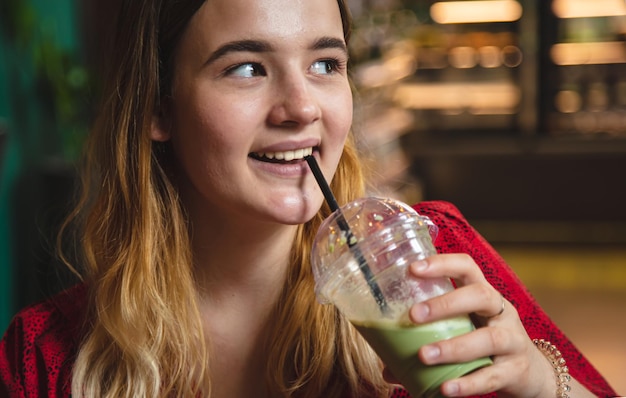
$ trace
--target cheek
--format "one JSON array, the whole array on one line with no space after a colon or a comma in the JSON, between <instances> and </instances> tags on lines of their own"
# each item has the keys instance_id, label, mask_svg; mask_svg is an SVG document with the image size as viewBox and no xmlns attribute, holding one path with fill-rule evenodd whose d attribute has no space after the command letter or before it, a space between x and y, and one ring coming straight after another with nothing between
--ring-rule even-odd
<instances>
[{"instance_id":1,"label":"cheek","mask_svg":"<svg viewBox=\"0 0 626 398\"><path fill-rule=\"evenodd\" d=\"M185 111L177 113L172 136L172 143L176 158L184 171L192 181L198 182L197 178L207 178L210 173L218 171L216 167L222 162L221 155L229 152L223 139L209 115L203 113L199 113L191 107L187 107Z\"/></svg>"},{"instance_id":2,"label":"cheek","mask_svg":"<svg viewBox=\"0 0 626 398\"><path fill-rule=\"evenodd\" d=\"M200 104L191 116L199 118L199 123L205 131L210 131L212 136L208 138L221 146L235 148L240 146L247 138L249 132L254 131L255 127L262 122L262 105L258 97L248 99L240 95L236 96L230 95L219 95L221 96L201 99Z\"/></svg>"},{"instance_id":3,"label":"cheek","mask_svg":"<svg viewBox=\"0 0 626 398\"><path fill-rule=\"evenodd\" d=\"M233 117L231 109L211 99L203 98L199 98L193 101L187 101L179 103L175 114L173 139L180 146L192 151L201 151L201 148L210 149L226 149L229 145L229 140L233 135L228 133L236 128L236 122L238 118Z\"/></svg>"},{"instance_id":4,"label":"cheek","mask_svg":"<svg viewBox=\"0 0 626 398\"><path fill-rule=\"evenodd\" d=\"M332 130L331 130L333 137L332 139L339 143L343 144L348 134L353 122L353 103L351 94L345 94L342 96L337 96L335 101L332 101L327 108L332 116Z\"/></svg>"}]
</instances>

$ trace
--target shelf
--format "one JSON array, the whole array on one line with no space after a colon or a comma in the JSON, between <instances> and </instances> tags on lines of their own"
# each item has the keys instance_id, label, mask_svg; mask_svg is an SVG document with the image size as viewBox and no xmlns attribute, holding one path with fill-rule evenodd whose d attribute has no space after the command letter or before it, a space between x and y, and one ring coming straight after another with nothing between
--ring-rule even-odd
<instances>
[{"instance_id":1,"label":"shelf","mask_svg":"<svg viewBox=\"0 0 626 398\"><path fill-rule=\"evenodd\" d=\"M505 155L527 155L585 156L608 155L626 157L626 137L580 136L546 136L539 133L531 136L522 136L514 134L483 136L470 135L460 133L454 134L450 133L437 136L417 133L406 135L405 148L411 157L468 156L499 157Z\"/></svg>"}]
</instances>

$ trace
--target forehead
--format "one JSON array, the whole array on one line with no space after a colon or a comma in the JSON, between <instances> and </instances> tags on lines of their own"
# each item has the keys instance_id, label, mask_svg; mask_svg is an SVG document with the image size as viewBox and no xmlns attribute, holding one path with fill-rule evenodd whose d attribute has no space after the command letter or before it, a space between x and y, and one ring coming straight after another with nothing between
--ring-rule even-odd
<instances>
[{"instance_id":1,"label":"forehead","mask_svg":"<svg viewBox=\"0 0 626 398\"><path fill-rule=\"evenodd\" d=\"M285 40L293 43L300 39L305 40L311 37L332 36L343 37L343 30L341 17L337 0L207 0L190 21L185 36L195 42L201 42L205 45L216 46L228 41L255 38L271 41Z\"/></svg>"}]
</instances>

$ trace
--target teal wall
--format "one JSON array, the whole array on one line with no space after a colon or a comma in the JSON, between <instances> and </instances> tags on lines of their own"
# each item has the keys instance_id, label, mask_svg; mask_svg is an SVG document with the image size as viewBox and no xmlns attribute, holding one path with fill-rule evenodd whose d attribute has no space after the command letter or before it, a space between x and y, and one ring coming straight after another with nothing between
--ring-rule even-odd
<instances>
[{"instance_id":1,"label":"teal wall","mask_svg":"<svg viewBox=\"0 0 626 398\"><path fill-rule=\"evenodd\" d=\"M12 268L11 235L9 227L10 208L9 201L9 192L19 165L19 155L14 134L8 134L14 129L10 124L10 101L8 93L9 78L8 74L9 66L8 46L4 37L0 37L0 74L0 122L2 126L2 133L7 134L3 139L11 139L11 142L5 142L5 149L0 154L0 329L4 330L7 322L13 310Z\"/></svg>"},{"instance_id":2,"label":"teal wall","mask_svg":"<svg viewBox=\"0 0 626 398\"><path fill-rule=\"evenodd\" d=\"M33 223L31 218L19 218L23 214L28 214L29 206L41 199L27 193L44 193L38 185L43 179L28 176L39 175L53 164L69 164L74 160L80 144L80 138L86 130L83 108L79 96L85 91L86 73L81 67L80 32L76 2L72 0L3 0L0 11L0 124L8 134L4 151L0 155L0 329L2 333L17 310L26 301L24 283L17 280L16 275L27 268L17 260L19 250L27 250L28 246L19 241L23 236L16 232L16 225ZM38 231L38 226L29 227L24 230ZM17 189L20 184L28 186L28 189Z\"/></svg>"}]
</instances>

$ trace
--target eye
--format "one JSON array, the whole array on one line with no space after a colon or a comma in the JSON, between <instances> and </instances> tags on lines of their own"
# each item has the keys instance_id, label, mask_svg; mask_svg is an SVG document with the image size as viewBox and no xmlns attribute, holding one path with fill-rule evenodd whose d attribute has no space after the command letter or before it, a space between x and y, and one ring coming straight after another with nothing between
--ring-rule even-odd
<instances>
[{"instance_id":1,"label":"eye","mask_svg":"<svg viewBox=\"0 0 626 398\"><path fill-rule=\"evenodd\" d=\"M234 66L230 68L226 71L226 74L238 77L246 78L250 78L260 76L265 76L265 70L261 64L255 63L243 63Z\"/></svg>"},{"instance_id":2,"label":"eye","mask_svg":"<svg viewBox=\"0 0 626 398\"><path fill-rule=\"evenodd\" d=\"M311 65L311 69L313 73L322 75L327 74L331 74L339 69L339 61L332 59L325 60L320 60L315 62Z\"/></svg>"}]
</instances>

